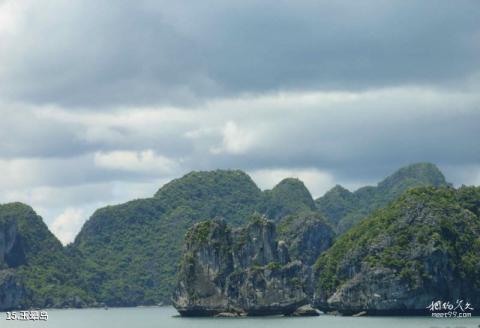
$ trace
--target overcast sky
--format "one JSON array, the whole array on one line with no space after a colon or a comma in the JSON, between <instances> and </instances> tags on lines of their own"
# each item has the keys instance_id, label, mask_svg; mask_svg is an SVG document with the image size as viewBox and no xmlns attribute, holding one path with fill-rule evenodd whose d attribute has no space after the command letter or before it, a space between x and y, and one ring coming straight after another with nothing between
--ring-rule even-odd
<instances>
[{"instance_id":1,"label":"overcast sky","mask_svg":"<svg viewBox=\"0 0 480 328\"><path fill-rule=\"evenodd\" d=\"M247 171L262 189L270 188L286 176L300 177L316 198L338 183L353 190L365 184L374 184L401 166L413 162L430 161L438 165L455 185L480 183L480 2L476 0L399 1L286 1L278 0L182 1L24 0L0 0L0 202L23 201L34 207L63 243L71 242L82 225L97 207L152 195L163 184L192 170L238 168Z\"/></svg>"}]
</instances>

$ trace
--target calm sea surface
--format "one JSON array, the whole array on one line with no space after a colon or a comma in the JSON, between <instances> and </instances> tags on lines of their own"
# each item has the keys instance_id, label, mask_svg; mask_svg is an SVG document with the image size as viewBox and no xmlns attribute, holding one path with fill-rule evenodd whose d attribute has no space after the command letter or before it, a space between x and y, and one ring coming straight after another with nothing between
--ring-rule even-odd
<instances>
[{"instance_id":1,"label":"calm sea surface","mask_svg":"<svg viewBox=\"0 0 480 328\"><path fill-rule=\"evenodd\" d=\"M425 317L413 317L409 318L401 317L338 317L325 315L318 317L290 318L281 316L246 318L179 318L174 308L170 307L147 307L143 308L89 309L48 310L48 322L6 321L6 313L0 313L0 328L19 327L78 328L82 327L89 328L152 328L157 327L188 328L192 327L225 328L246 327L250 328L263 327L271 327L280 328L284 327L293 328L325 327L332 328L347 328L351 327L360 328L405 328L410 327L443 328L480 327L480 317L465 319L436 319Z\"/></svg>"}]
</instances>

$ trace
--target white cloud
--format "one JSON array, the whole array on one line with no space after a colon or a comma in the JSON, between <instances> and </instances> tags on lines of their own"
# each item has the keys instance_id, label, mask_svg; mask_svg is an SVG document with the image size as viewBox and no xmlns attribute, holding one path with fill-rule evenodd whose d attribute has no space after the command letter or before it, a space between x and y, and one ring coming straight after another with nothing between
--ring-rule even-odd
<instances>
[{"instance_id":1,"label":"white cloud","mask_svg":"<svg viewBox=\"0 0 480 328\"><path fill-rule=\"evenodd\" d=\"M83 210L78 208L68 207L59 215L55 218L50 226L51 231L55 234L60 241L65 245L73 241L80 228L87 218Z\"/></svg>"},{"instance_id":2,"label":"white cloud","mask_svg":"<svg viewBox=\"0 0 480 328\"><path fill-rule=\"evenodd\" d=\"M4 160L0 159L0 187L5 190L7 190L10 188L15 188L27 186L35 183L38 179L36 176L37 172L31 160L24 159L20 159Z\"/></svg>"},{"instance_id":3,"label":"white cloud","mask_svg":"<svg viewBox=\"0 0 480 328\"><path fill-rule=\"evenodd\" d=\"M0 41L1 39L2 33L13 33L17 27L18 23L19 23L20 13L24 10L26 1L5 0L0 3Z\"/></svg>"},{"instance_id":4,"label":"white cloud","mask_svg":"<svg viewBox=\"0 0 480 328\"><path fill-rule=\"evenodd\" d=\"M163 174L171 172L175 167L176 163L171 159L160 155L156 155L153 150L145 150L140 152L130 151L96 152L94 156L94 162L96 166L104 168L115 169L127 171L154 172L158 174Z\"/></svg>"},{"instance_id":5,"label":"white cloud","mask_svg":"<svg viewBox=\"0 0 480 328\"><path fill-rule=\"evenodd\" d=\"M335 178L328 172L312 168L304 168L296 169L292 168L288 169L276 168L270 169L262 169L249 172L254 181L258 184L261 189L271 189L283 179L289 177L297 178L302 180L311 193L314 198L321 196L335 185Z\"/></svg>"},{"instance_id":6,"label":"white cloud","mask_svg":"<svg viewBox=\"0 0 480 328\"><path fill-rule=\"evenodd\" d=\"M254 143L257 138L254 131L239 127L234 121L227 121L225 125L222 130L223 139L222 142L222 146L218 147L213 147L209 150L214 154L219 154L224 152L229 154L238 155L243 154L250 150L254 145Z\"/></svg>"}]
</instances>

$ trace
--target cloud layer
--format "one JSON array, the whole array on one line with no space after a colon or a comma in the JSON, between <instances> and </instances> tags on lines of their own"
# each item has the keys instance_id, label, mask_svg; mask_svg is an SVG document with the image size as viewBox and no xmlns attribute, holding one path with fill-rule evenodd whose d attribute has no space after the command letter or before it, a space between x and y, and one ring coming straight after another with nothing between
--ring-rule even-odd
<instances>
[{"instance_id":1,"label":"cloud layer","mask_svg":"<svg viewBox=\"0 0 480 328\"><path fill-rule=\"evenodd\" d=\"M368 183L374 183L400 166L413 162L430 161L437 163L455 185L480 183L480 22L480 7L477 1L289 1L211 1L194 3L157 1L119 1L114 5L105 1L48 0L43 2L2 0L0 7L0 202L19 200L33 205L63 242L69 242L95 208L153 194L162 184L191 170L208 170L218 168L239 168L249 172L261 188L270 188L283 177L294 176L303 180L316 197L338 183L353 189Z\"/></svg>"}]
</instances>

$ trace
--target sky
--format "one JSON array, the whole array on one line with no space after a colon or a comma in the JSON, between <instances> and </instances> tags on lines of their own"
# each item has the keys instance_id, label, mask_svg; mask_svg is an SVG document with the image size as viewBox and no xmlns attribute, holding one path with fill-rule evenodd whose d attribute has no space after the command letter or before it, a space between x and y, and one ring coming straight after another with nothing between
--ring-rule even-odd
<instances>
[{"instance_id":1,"label":"sky","mask_svg":"<svg viewBox=\"0 0 480 328\"><path fill-rule=\"evenodd\" d=\"M22 201L32 206L64 244L71 242L89 216L99 207L153 195L163 184L192 170L244 169L262 189L271 188L282 179L289 176L301 178L316 198L338 183L352 190L367 184L374 184L403 165L426 161L436 163L453 185L480 185L480 4L477 0L307 1L301 0L161 1L47 0L0 0L0 203Z\"/></svg>"}]
</instances>

